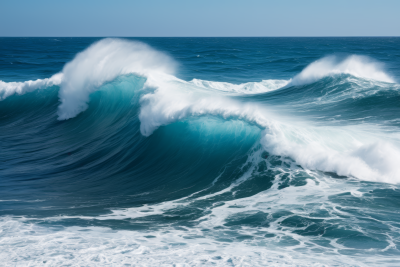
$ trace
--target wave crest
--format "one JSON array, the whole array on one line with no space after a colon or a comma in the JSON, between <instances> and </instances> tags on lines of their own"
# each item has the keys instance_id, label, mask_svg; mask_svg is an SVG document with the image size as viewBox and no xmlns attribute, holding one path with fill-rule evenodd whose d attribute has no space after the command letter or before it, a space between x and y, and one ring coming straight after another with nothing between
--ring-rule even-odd
<instances>
[{"instance_id":1,"label":"wave crest","mask_svg":"<svg viewBox=\"0 0 400 267\"><path fill-rule=\"evenodd\" d=\"M202 88L209 89L215 89L220 91L227 92L247 94L254 94L263 93L276 90L285 86L290 82L287 80L264 80L260 82L251 82L239 84L233 84L225 82L217 82L197 79L193 79L190 83Z\"/></svg>"},{"instance_id":2,"label":"wave crest","mask_svg":"<svg viewBox=\"0 0 400 267\"><path fill-rule=\"evenodd\" d=\"M384 72L382 63L376 62L365 56L353 55L341 60L334 56L325 57L312 63L305 68L301 73L297 75L291 80L290 85L294 85L294 86L312 83L325 77L342 74L346 74L365 79L370 79L390 83L395 83L394 79Z\"/></svg>"},{"instance_id":3,"label":"wave crest","mask_svg":"<svg viewBox=\"0 0 400 267\"><path fill-rule=\"evenodd\" d=\"M7 82L0 81L0 100L3 100L12 95L17 94L21 95L35 90L42 89L56 85L60 85L63 79L63 75L61 73L53 75L51 78L42 79L38 79L34 81L31 80L22 82L11 82L7 83Z\"/></svg>"},{"instance_id":4,"label":"wave crest","mask_svg":"<svg viewBox=\"0 0 400 267\"><path fill-rule=\"evenodd\" d=\"M158 127L194 117L219 117L223 119L240 119L257 126L265 132L261 141L265 149L272 154L290 158L305 168L336 173L340 175L353 176L366 180L399 183L400 169L396 163L400 157L400 138L389 135L377 127L364 124L365 129L353 128L338 125L329 127L329 121L324 125L317 126L311 121L306 121L299 116L283 116L279 106L266 106L265 102L252 100L253 96L241 98L231 94L251 94L264 93L288 86L310 83L327 76L343 74L390 83L395 81L384 72L381 64L360 56L350 56L341 61L334 57L327 57L314 62L291 80L267 80L257 83L245 83L237 85L228 83L207 81L195 79L189 82L177 78L170 74L174 72L176 64L170 57L141 43L116 39L103 39L80 53L64 67L62 72L47 79L17 83L8 83L0 82L0 101L15 93L19 94L54 85L60 85L59 96L61 103L58 108L58 120L64 120L74 117L87 108L90 94L98 90L105 83L113 81L119 76L132 74L146 78L145 87L154 89L136 95L140 101L139 117L141 135L150 136Z\"/></svg>"},{"instance_id":5,"label":"wave crest","mask_svg":"<svg viewBox=\"0 0 400 267\"><path fill-rule=\"evenodd\" d=\"M160 52L153 49L147 45L142 43L117 39L104 39L96 43L77 55L72 61L66 64L62 72L64 77L59 94L61 104L58 109L58 120L70 119L86 109L90 94L95 91L103 84L111 81L122 75L135 74L142 76L148 76L157 73L173 73L176 65L174 61L168 56Z\"/></svg>"}]
</instances>

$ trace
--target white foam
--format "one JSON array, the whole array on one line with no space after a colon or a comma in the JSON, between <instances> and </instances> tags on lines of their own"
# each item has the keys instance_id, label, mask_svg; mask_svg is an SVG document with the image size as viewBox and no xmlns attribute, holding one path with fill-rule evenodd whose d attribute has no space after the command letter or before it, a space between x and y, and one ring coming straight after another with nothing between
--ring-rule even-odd
<instances>
[{"instance_id":1,"label":"white foam","mask_svg":"<svg viewBox=\"0 0 400 267\"><path fill-rule=\"evenodd\" d=\"M392 183L400 183L400 167L397 163L400 159L400 137L386 132L375 125L367 125L350 127L322 125L315 125L311 122L294 117L286 117L277 114L279 110L272 110L254 103L245 103L236 101L228 96L190 87L187 82L176 80L172 82L158 80L158 89L153 93L143 96L139 118L141 122L141 131L143 135L148 136L161 126L192 117L209 116L215 116L227 119L236 119L243 120L256 125L265 130L262 142L265 149L273 154L292 158L300 165L307 169L334 172L340 175L356 177L363 180Z\"/></svg>"},{"instance_id":2,"label":"white foam","mask_svg":"<svg viewBox=\"0 0 400 267\"><path fill-rule=\"evenodd\" d=\"M104 39L96 43L77 55L72 61L65 65L62 72L64 77L59 94L61 104L58 110L58 119L62 120L74 117L81 112L86 110L89 99L89 95L98 89L102 84L113 80L121 75L134 74L146 76L169 73L173 73L175 67L175 63L170 57L165 54L155 50L142 43L117 39Z\"/></svg>"},{"instance_id":3,"label":"white foam","mask_svg":"<svg viewBox=\"0 0 400 267\"><path fill-rule=\"evenodd\" d=\"M295 76L289 84L290 85L300 85L314 82L324 77L342 74L348 74L359 78L368 79L389 83L393 83L396 81L384 72L383 64L376 62L369 58L364 56L352 55L340 61L337 57L331 56L325 57L310 64L299 74Z\"/></svg>"},{"instance_id":4,"label":"white foam","mask_svg":"<svg viewBox=\"0 0 400 267\"><path fill-rule=\"evenodd\" d=\"M79 265L83 266L100 265L151 265L202 266L206 265L229 266L328 266L332 264L343 266L374 266L389 265L397 260L396 255L383 255L379 253L395 247L392 238L397 228L393 228L394 221L377 219L376 223L383 226L376 229L393 229L379 238L383 248L356 249L346 246L339 239L343 236L322 235L326 230L338 228L369 236L375 233L365 224L365 220L371 220L371 207L367 206L354 207L348 201L338 202L331 199L346 193L350 193L359 199L364 193L376 188L376 184L362 185L354 180L330 179L320 174L283 164L272 168L278 170L271 188L254 195L237 199L221 196L229 190L234 194L241 182L251 179L252 169L246 172L230 186L218 192L206 195L195 193L189 196L176 200L125 209L112 210L111 214L90 217L78 216L60 216L40 219L49 226L32 223L30 218L22 218L0 217L0 261L7 264L17 263L23 265ZM61 221L68 218L68 226L73 219L95 220L97 224L102 220L107 220L107 226L116 221L130 219L137 223L149 223L148 219L134 221L148 216L152 224L147 230L118 230L118 223L113 229L106 227L63 227ZM203 209L203 216L194 221L189 227L184 224L175 227L170 222L157 224L153 215L170 216L168 212L187 206ZM264 225L257 228L244 224L239 227L225 226L228 221L262 213L266 216ZM299 173L308 173L307 185L279 188L282 176L287 175L288 179L295 180ZM256 166L262 161L269 161L258 156L263 151L255 148L244 165ZM321 231L321 234L302 234L298 232L314 225L311 220L324 220L320 228L309 231ZM303 226L284 224L284 220L299 217L310 221ZM346 205L353 209L359 209L358 216L351 216ZM384 185L378 188L391 188ZM214 196L220 198L211 201Z\"/></svg>"},{"instance_id":5,"label":"white foam","mask_svg":"<svg viewBox=\"0 0 400 267\"><path fill-rule=\"evenodd\" d=\"M392 183L400 183L400 168L397 162L400 160L399 140L398 136L388 135L380 137L374 135L379 128L377 125L375 129L365 126L364 130L359 127L342 127L338 126L332 127L317 127L304 125L303 127L278 124L274 124L274 127L268 129L263 137L262 142L266 150L273 154L290 157L303 167L312 170L319 170L327 172L333 172L339 175L356 177L362 180Z\"/></svg>"},{"instance_id":6,"label":"white foam","mask_svg":"<svg viewBox=\"0 0 400 267\"><path fill-rule=\"evenodd\" d=\"M332 264L344 266L386 265L397 257L378 256L382 249L372 248L364 252L346 247L331 236L313 235L302 235L297 232L309 226L301 227L282 224L284 220L294 216L300 216L307 219L324 219L327 225L336 226L362 233L365 229L364 219L370 219L369 207L362 208L357 218L336 208L341 204L329 199L345 192L357 192L357 198L362 195L359 183L346 180L327 179L311 172L306 186L292 186L282 189L278 188L281 181L278 176L270 189L248 197L226 200L210 205L194 225L187 228L184 224L176 228L165 224L155 225L147 230L136 231L118 230L102 227L64 227L57 223L55 227L39 225L32 222L27 218L0 217L0 261L9 264L17 262L23 265L121 265L125 264L138 265L156 265L198 266L205 265L232 266L240 265L259 266L326 266ZM134 208L115 210L112 215L104 216L109 220L116 220L166 214L171 210L193 204L197 208L204 197L187 198ZM269 220L273 214L281 214L264 227L226 227L225 222L244 215L248 216L259 213L269 214ZM294 178L296 173L305 171L299 168L289 169L281 169L277 176L288 173ZM71 224L70 217L42 218L45 222L67 218ZM385 220L378 222L390 228L393 222ZM391 234L382 240L388 244L387 249L394 245L389 244ZM322 218L317 215L320 210L330 215ZM240 236L252 237L246 240L239 240ZM102 219L101 216L89 218L93 220ZM256 161L263 160L258 157L251 157ZM364 186L362 192L371 189ZM349 251L354 252L348 256ZM286 215L280 212L286 211ZM218 193L227 192L223 190ZM76 218L89 219L84 217Z\"/></svg>"},{"instance_id":7,"label":"white foam","mask_svg":"<svg viewBox=\"0 0 400 267\"><path fill-rule=\"evenodd\" d=\"M17 94L21 95L39 89L44 89L56 85L60 85L63 79L63 74L55 74L50 78L42 79L38 79L34 81L31 80L22 82L6 82L0 81L0 100L3 100L12 95Z\"/></svg>"},{"instance_id":8,"label":"white foam","mask_svg":"<svg viewBox=\"0 0 400 267\"><path fill-rule=\"evenodd\" d=\"M193 79L193 80L189 82L199 87L220 90L220 91L237 93L248 94L254 94L263 93L276 90L285 86L289 83L289 80L264 80L260 82L251 82L239 84L235 84L224 82L217 82L197 79Z\"/></svg>"},{"instance_id":9,"label":"white foam","mask_svg":"<svg viewBox=\"0 0 400 267\"><path fill-rule=\"evenodd\" d=\"M3 264L23 266L30 265L55 266L63 265L94 266L112 265L117 266L202 266L206 265L233 266L247 265L252 266L310 266L322 266L330 261L316 255L308 256L290 249L280 251L271 247L249 245L243 242L228 243L207 237L200 229L188 229L184 231L171 228L163 230L148 232L131 231L121 230L117 231L103 227L68 227L58 231L32 224L25 224L15 219L4 219L0 221L2 241L0 245L0 259ZM355 261L349 259L352 264ZM268 253L264 252L268 249Z\"/></svg>"},{"instance_id":10,"label":"white foam","mask_svg":"<svg viewBox=\"0 0 400 267\"><path fill-rule=\"evenodd\" d=\"M312 63L290 81L280 80L267 80L257 83L246 83L237 85L228 83L199 80L195 79L189 82L181 80L171 75L174 71L176 64L170 57L141 43L117 39L103 39L80 53L69 63L65 65L62 72L48 79L18 83L8 83L0 82L1 99L16 93L20 94L53 85L60 85L59 95L61 103L58 109L59 120L72 118L87 108L90 94L99 89L100 86L122 75L134 74L146 77L145 87L155 89L142 96L139 118L141 122L140 131L145 136L151 135L158 127L191 117L210 116L243 120L266 130L262 142L264 148L273 154L290 157L305 168L336 173L340 175L353 176L363 180L400 183L400 167L396 164L400 159L400 138L396 136L389 136L375 126L366 126L362 129L326 125L318 126L295 117L278 116L279 110L273 110L260 104L241 102L232 98L230 93L241 94L251 94L267 92L291 85L297 85L312 82L327 76L342 74L347 74L365 79L391 83L395 81L384 72L382 65L366 57L358 56L350 56L341 61L334 57L326 57Z\"/></svg>"}]
</instances>

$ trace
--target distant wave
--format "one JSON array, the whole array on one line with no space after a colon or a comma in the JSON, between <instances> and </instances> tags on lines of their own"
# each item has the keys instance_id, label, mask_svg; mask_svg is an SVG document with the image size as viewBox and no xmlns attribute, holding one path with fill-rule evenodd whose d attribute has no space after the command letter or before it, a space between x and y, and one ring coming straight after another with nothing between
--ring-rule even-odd
<instances>
[{"instance_id":1,"label":"distant wave","mask_svg":"<svg viewBox=\"0 0 400 267\"><path fill-rule=\"evenodd\" d=\"M324 77L342 74L348 74L358 78L369 79L390 83L394 83L395 80L385 73L382 63L377 62L365 56L353 55L341 60L334 56L325 57L312 63L304 69L301 73L297 75L291 80L290 85L300 85L314 82Z\"/></svg>"}]
</instances>

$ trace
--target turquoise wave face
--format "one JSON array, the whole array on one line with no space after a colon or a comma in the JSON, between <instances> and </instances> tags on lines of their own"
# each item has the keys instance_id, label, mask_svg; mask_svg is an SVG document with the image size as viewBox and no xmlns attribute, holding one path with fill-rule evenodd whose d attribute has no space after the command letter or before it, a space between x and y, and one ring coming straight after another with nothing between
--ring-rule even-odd
<instances>
[{"instance_id":1,"label":"turquoise wave face","mask_svg":"<svg viewBox=\"0 0 400 267\"><path fill-rule=\"evenodd\" d=\"M0 40L0 182L0 259L9 264L16 262L43 264L118 265L125 264L250 265L390 265L397 261L400 243L398 207L400 174L398 163L400 152L397 115L399 111L398 58L399 38L172 38L161 38L136 40L68 38L58 40L37 38L29 39L9 38Z\"/></svg>"},{"instance_id":2,"label":"turquoise wave face","mask_svg":"<svg viewBox=\"0 0 400 267\"><path fill-rule=\"evenodd\" d=\"M21 192L9 192L8 188L27 183L24 193L29 200L34 201L38 196L47 197L46 201L27 205L26 209L50 204L55 207L43 212L45 216L68 212L64 210L84 196L84 202L96 202L92 209L104 214L104 207L108 207L106 198L117 199L125 206L157 202L180 197L194 193L207 187L232 161L239 162L244 160L247 152L260 137L261 129L239 120L226 120L216 117L208 117L189 118L161 128L149 137L144 137L140 132L139 103L145 78L130 76L120 78L101 87L99 91L91 95L89 108L75 118L67 121L57 121L56 111L58 103L57 86L45 90L8 98L2 102L2 137L3 142L18 144L3 150L3 157L7 159L2 174L7 185L1 194L11 199L18 198ZM143 198L130 197L142 193L148 194ZM231 166L226 171L230 173L238 166ZM20 206L18 213L23 214L27 211ZM30 154L33 159L26 161L25 154ZM24 172L20 172L21 165L24 165ZM33 181L35 188L29 188ZM71 213L76 214L75 208Z\"/></svg>"}]
</instances>

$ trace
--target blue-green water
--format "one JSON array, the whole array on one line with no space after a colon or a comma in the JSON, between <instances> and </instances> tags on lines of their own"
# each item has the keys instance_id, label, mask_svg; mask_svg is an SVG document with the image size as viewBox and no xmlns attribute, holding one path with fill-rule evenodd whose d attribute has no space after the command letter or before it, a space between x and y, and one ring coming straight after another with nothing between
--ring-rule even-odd
<instances>
[{"instance_id":1,"label":"blue-green water","mask_svg":"<svg viewBox=\"0 0 400 267\"><path fill-rule=\"evenodd\" d=\"M100 265L155 266L261 266L268 265L309 266L396 266L400 264L400 163L400 38L141 38L119 39L83 38L0 38L0 261L8 266L96 266Z\"/></svg>"}]
</instances>

